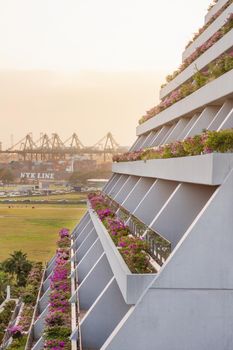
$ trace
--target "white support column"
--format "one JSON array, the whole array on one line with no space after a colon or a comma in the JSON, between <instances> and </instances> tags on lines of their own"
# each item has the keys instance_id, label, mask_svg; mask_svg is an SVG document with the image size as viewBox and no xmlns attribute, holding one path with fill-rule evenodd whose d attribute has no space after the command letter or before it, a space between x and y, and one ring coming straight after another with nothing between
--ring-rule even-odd
<instances>
[{"instance_id":1,"label":"white support column","mask_svg":"<svg viewBox=\"0 0 233 350\"><path fill-rule=\"evenodd\" d=\"M89 310L90 308L101 293L112 278L113 277L113 273L111 269L105 254L104 252L99 259L79 286L78 289L80 308L82 310Z\"/></svg>"},{"instance_id":2,"label":"white support column","mask_svg":"<svg viewBox=\"0 0 233 350\"><path fill-rule=\"evenodd\" d=\"M39 307L40 313L44 311L48 305L49 303L49 299L50 291L51 293L50 286L46 291L41 297L38 303L39 303Z\"/></svg>"},{"instance_id":3,"label":"white support column","mask_svg":"<svg viewBox=\"0 0 233 350\"><path fill-rule=\"evenodd\" d=\"M160 129L155 130L153 135L151 137L150 141L148 141L148 143L147 147L152 147L152 146L154 143L156 139L162 128L158 128Z\"/></svg>"},{"instance_id":4,"label":"white support column","mask_svg":"<svg viewBox=\"0 0 233 350\"><path fill-rule=\"evenodd\" d=\"M113 186L111 186L110 190L106 191L107 194L111 196L111 195L120 181L122 177L122 175L120 174L116 174L116 180L115 178Z\"/></svg>"},{"instance_id":5,"label":"white support column","mask_svg":"<svg viewBox=\"0 0 233 350\"><path fill-rule=\"evenodd\" d=\"M184 130L187 125L189 121L187 118L180 118L176 124L174 128L168 136L164 141L165 144L173 142L177 140L179 135L180 135L183 130L184 132Z\"/></svg>"},{"instance_id":6,"label":"white support column","mask_svg":"<svg viewBox=\"0 0 233 350\"><path fill-rule=\"evenodd\" d=\"M159 145L164 138L167 134L170 128L170 126L168 125L164 125L157 134L151 145L151 147Z\"/></svg>"},{"instance_id":7,"label":"white support column","mask_svg":"<svg viewBox=\"0 0 233 350\"><path fill-rule=\"evenodd\" d=\"M219 128L219 130L231 128L233 127L233 107L230 112L228 114L225 119L222 123Z\"/></svg>"},{"instance_id":8,"label":"white support column","mask_svg":"<svg viewBox=\"0 0 233 350\"><path fill-rule=\"evenodd\" d=\"M39 339L32 348L32 350L39 350L43 349L44 345L44 341L43 337L40 337Z\"/></svg>"},{"instance_id":9,"label":"white support column","mask_svg":"<svg viewBox=\"0 0 233 350\"><path fill-rule=\"evenodd\" d=\"M129 175L121 175L120 181L119 181L117 185L114 189L115 190L111 191L110 195L112 199L113 198L114 199L121 190L124 185L128 179L129 177Z\"/></svg>"},{"instance_id":10,"label":"white support column","mask_svg":"<svg viewBox=\"0 0 233 350\"><path fill-rule=\"evenodd\" d=\"M53 271L51 271L51 272L48 276L43 283L43 287L42 288L43 292L46 292L47 288L48 289L50 285L50 279L52 275Z\"/></svg>"},{"instance_id":11,"label":"white support column","mask_svg":"<svg viewBox=\"0 0 233 350\"><path fill-rule=\"evenodd\" d=\"M89 214L90 213L86 212L83 217L82 217L80 221L76 226L72 233L71 234L71 238L75 239L76 238L78 234L87 223L89 219Z\"/></svg>"},{"instance_id":12,"label":"white support column","mask_svg":"<svg viewBox=\"0 0 233 350\"><path fill-rule=\"evenodd\" d=\"M111 178L104 187L103 190L104 193L108 193L110 188L115 184L116 180L117 179L119 175L117 174L113 174Z\"/></svg>"},{"instance_id":13,"label":"white support column","mask_svg":"<svg viewBox=\"0 0 233 350\"><path fill-rule=\"evenodd\" d=\"M44 331L45 325L45 320L48 314L49 310L49 306L47 306L45 310L41 313L37 319L34 324L33 330L34 334L34 339L37 340L42 336Z\"/></svg>"},{"instance_id":14,"label":"white support column","mask_svg":"<svg viewBox=\"0 0 233 350\"><path fill-rule=\"evenodd\" d=\"M90 248L96 240L98 237L96 233L94 228L93 228L88 235L83 241L79 247L78 248L76 252L78 260L79 261L83 258L86 253Z\"/></svg>"},{"instance_id":15,"label":"white support column","mask_svg":"<svg viewBox=\"0 0 233 350\"><path fill-rule=\"evenodd\" d=\"M124 205L124 203L128 200L131 195L135 190L142 178L137 177L137 180L133 187L129 192L126 197L121 204L123 207Z\"/></svg>"},{"instance_id":16,"label":"white support column","mask_svg":"<svg viewBox=\"0 0 233 350\"><path fill-rule=\"evenodd\" d=\"M150 132L146 135L145 134L145 138L143 142L140 147L140 149L143 149L148 146L145 145L147 145L151 138L154 134L154 132L152 131Z\"/></svg>"},{"instance_id":17,"label":"white support column","mask_svg":"<svg viewBox=\"0 0 233 350\"><path fill-rule=\"evenodd\" d=\"M157 131L152 130L148 136L144 144L143 143L143 148L145 148L150 147L151 143L155 137L157 133Z\"/></svg>"},{"instance_id":18,"label":"white support column","mask_svg":"<svg viewBox=\"0 0 233 350\"><path fill-rule=\"evenodd\" d=\"M103 252L103 248L100 242L99 237L93 244L82 259L81 259L76 268L78 269L78 275L79 281L77 282L81 283L91 269L95 264L98 259L99 259Z\"/></svg>"},{"instance_id":19,"label":"white support column","mask_svg":"<svg viewBox=\"0 0 233 350\"><path fill-rule=\"evenodd\" d=\"M87 216L88 220L85 220L85 224L84 222L83 225L79 228L78 229L75 234L76 235L72 235L71 237L73 240L75 242L79 235L80 235L90 222L91 222L89 212Z\"/></svg>"},{"instance_id":20,"label":"white support column","mask_svg":"<svg viewBox=\"0 0 233 350\"><path fill-rule=\"evenodd\" d=\"M231 110L232 110L233 106L233 100L229 100L231 99L225 101L225 102L222 106L219 111L216 115L215 117L208 127L208 130L217 130L219 129L221 125L224 121Z\"/></svg>"},{"instance_id":21,"label":"white support column","mask_svg":"<svg viewBox=\"0 0 233 350\"><path fill-rule=\"evenodd\" d=\"M146 195L143 199L140 204L135 210L133 213L138 218L147 225L149 225L168 199L178 185L178 183L177 182L158 179L153 185L147 193Z\"/></svg>"},{"instance_id":22,"label":"white support column","mask_svg":"<svg viewBox=\"0 0 233 350\"><path fill-rule=\"evenodd\" d=\"M129 196L124 202L123 206L130 212L132 213L137 208L141 201L144 197L155 181L155 179L149 178L140 178L134 189Z\"/></svg>"},{"instance_id":23,"label":"white support column","mask_svg":"<svg viewBox=\"0 0 233 350\"><path fill-rule=\"evenodd\" d=\"M175 190L164 205L151 223L150 227L171 242L173 247L174 248L185 232L202 209L216 189L217 188L213 186L197 185L185 183L181 183Z\"/></svg>"},{"instance_id":24,"label":"white support column","mask_svg":"<svg viewBox=\"0 0 233 350\"><path fill-rule=\"evenodd\" d=\"M167 140L173 131L176 126L177 122L174 122L170 127L167 132L164 136L162 140L161 140L159 145L163 145L167 143Z\"/></svg>"},{"instance_id":25,"label":"white support column","mask_svg":"<svg viewBox=\"0 0 233 350\"><path fill-rule=\"evenodd\" d=\"M71 249L74 249L76 251L79 246L87 236L89 233L93 231L93 225L91 221L91 219L88 223L80 233L74 241L71 247Z\"/></svg>"},{"instance_id":26,"label":"white support column","mask_svg":"<svg viewBox=\"0 0 233 350\"><path fill-rule=\"evenodd\" d=\"M139 177L135 176L129 176L129 177L123 186L120 191L114 199L117 203L122 204L120 203L124 202L125 198L128 197L128 194L131 193L132 187L133 189L135 185L138 181Z\"/></svg>"},{"instance_id":27,"label":"white support column","mask_svg":"<svg viewBox=\"0 0 233 350\"><path fill-rule=\"evenodd\" d=\"M208 127L215 117L219 110L219 107L217 106L209 106L207 107L206 107L194 124L186 136L187 137L191 137L201 133L202 131Z\"/></svg>"},{"instance_id":28,"label":"white support column","mask_svg":"<svg viewBox=\"0 0 233 350\"><path fill-rule=\"evenodd\" d=\"M81 322L82 342L83 348L87 348L100 349L108 337L127 312L129 310L130 306L125 303L116 281L113 277L108 284L84 317Z\"/></svg>"},{"instance_id":29,"label":"white support column","mask_svg":"<svg viewBox=\"0 0 233 350\"><path fill-rule=\"evenodd\" d=\"M177 140L182 140L186 138L189 132L195 123L198 118L199 118L199 114L197 114L193 115L189 120L188 123L181 133L178 135Z\"/></svg>"},{"instance_id":30,"label":"white support column","mask_svg":"<svg viewBox=\"0 0 233 350\"><path fill-rule=\"evenodd\" d=\"M131 152L135 150L139 141L140 137L137 137L137 138L131 147L130 146L129 152Z\"/></svg>"}]
</instances>

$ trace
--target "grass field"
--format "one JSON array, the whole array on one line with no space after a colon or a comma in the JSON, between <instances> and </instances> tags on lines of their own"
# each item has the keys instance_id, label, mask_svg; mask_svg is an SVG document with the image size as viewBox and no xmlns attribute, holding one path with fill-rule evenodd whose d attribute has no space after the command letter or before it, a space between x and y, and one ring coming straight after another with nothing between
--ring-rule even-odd
<instances>
[{"instance_id":1,"label":"grass field","mask_svg":"<svg viewBox=\"0 0 233 350\"><path fill-rule=\"evenodd\" d=\"M52 200L50 201L57 200L66 200L70 201L85 200L87 196L87 194L85 193L77 193L73 192L75 193L56 194L49 195L31 196L27 196L7 197L0 197L0 201L9 200L9 199L17 201L28 200L34 201L39 200L39 201L44 200Z\"/></svg>"},{"instance_id":2,"label":"grass field","mask_svg":"<svg viewBox=\"0 0 233 350\"><path fill-rule=\"evenodd\" d=\"M20 249L28 254L30 260L46 262L54 255L58 236L58 230L63 227L71 228L72 230L86 210L84 206L74 207L63 205L58 205L48 206L42 204L36 205L34 209L30 206L20 205L8 207L8 205L0 204L0 262L6 258L15 250L20 250Z\"/></svg>"}]
</instances>

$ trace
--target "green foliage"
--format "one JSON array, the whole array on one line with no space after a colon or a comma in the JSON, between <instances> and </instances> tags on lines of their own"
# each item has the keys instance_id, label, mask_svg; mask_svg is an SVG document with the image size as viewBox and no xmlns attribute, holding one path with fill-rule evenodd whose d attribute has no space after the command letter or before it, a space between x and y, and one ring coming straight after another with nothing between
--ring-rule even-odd
<instances>
[{"instance_id":1,"label":"green foliage","mask_svg":"<svg viewBox=\"0 0 233 350\"><path fill-rule=\"evenodd\" d=\"M0 303L4 300L6 292L6 288L9 283L10 280L9 275L5 272L0 270Z\"/></svg>"},{"instance_id":2,"label":"green foliage","mask_svg":"<svg viewBox=\"0 0 233 350\"><path fill-rule=\"evenodd\" d=\"M208 132L208 137L206 141L206 145L208 148L217 152L223 152L221 153L229 152L233 152L233 134L232 130L228 130L230 129L226 130L222 130L221 132L214 131Z\"/></svg>"},{"instance_id":3,"label":"green foliage","mask_svg":"<svg viewBox=\"0 0 233 350\"><path fill-rule=\"evenodd\" d=\"M50 327L46 328L45 333L44 335L46 340L52 340L54 339L65 340L63 341L68 340L71 333L71 331L69 327L61 326L57 326L53 327Z\"/></svg>"},{"instance_id":4,"label":"green foliage","mask_svg":"<svg viewBox=\"0 0 233 350\"><path fill-rule=\"evenodd\" d=\"M23 337L16 339L14 339L14 342L6 349L11 350L24 350L25 348L26 343L27 339L27 336L23 336Z\"/></svg>"},{"instance_id":5,"label":"green foliage","mask_svg":"<svg viewBox=\"0 0 233 350\"><path fill-rule=\"evenodd\" d=\"M27 259L27 254L23 253L20 249L20 251L16 251L15 250L13 254L10 254L10 258L9 258L2 263L2 267L5 272L7 272L13 276L14 274L16 277L18 286L25 286L26 284L27 277L31 269L32 265Z\"/></svg>"},{"instance_id":6,"label":"green foliage","mask_svg":"<svg viewBox=\"0 0 233 350\"><path fill-rule=\"evenodd\" d=\"M29 286L26 286L22 295L22 299L25 304L31 304L36 302L37 294L38 290L33 286L31 285L27 285Z\"/></svg>"},{"instance_id":7,"label":"green foliage","mask_svg":"<svg viewBox=\"0 0 233 350\"><path fill-rule=\"evenodd\" d=\"M130 153L129 151L127 154L127 160L123 153L122 158L118 156L117 162L125 161L140 160L159 159L179 157L189 156L193 156L215 152L225 153L228 152L233 152L233 129L225 129L227 130L213 131L209 131L203 130L202 134L187 138L183 141L176 141L166 145L149 149L146 149L140 153L140 156L135 156L135 152Z\"/></svg>"},{"instance_id":8,"label":"green foliage","mask_svg":"<svg viewBox=\"0 0 233 350\"><path fill-rule=\"evenodd\" d=\"M193 78L194 84L196 88L197 89L198 89L205 85L208 81L208 76L202 72L201 71L197 71L194 75Z\"/></svg>"},{"instance_id":9,"label":"green foliage","mask_svg":"<svg viewBox=\"0 0 233 350\"><path fill-rule=\"evenodd\" d=\"M202 145L202 140L201 135L197 135L191 138L186 138L188 139L184 140L183 145L184 150L186 153L186 154L190 156L199 155L203 152L204 148L203 143Z\"/></svg>"}]
</instances>

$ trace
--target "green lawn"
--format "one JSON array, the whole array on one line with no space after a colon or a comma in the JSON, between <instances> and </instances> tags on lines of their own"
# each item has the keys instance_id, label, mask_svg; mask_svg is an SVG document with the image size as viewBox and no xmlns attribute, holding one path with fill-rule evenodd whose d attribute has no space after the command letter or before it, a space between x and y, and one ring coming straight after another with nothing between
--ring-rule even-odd
<instances>
[{"instance_id":1,"label":"green lawn","mask_svg":"<svg viewBox=\"0 0 233 350\"><path fill-rule=\"evenodd\" d=\"M31 196L27 196L7 197L0 197L0 201L9 200L9 199L17 201L28 200L34 201L37 200L41 201L42 200L54 201L59 200L66 200L70 201L85 200L87 197L86 193L77 193L73 192L75 193L54 194L49 195Z\"/></svg>"},{"instance_id":2,"label":"green lawn","mask_svg":"<svg viewBox=\"0 0 233 350\"><path fill-rule=\"evenodd\" d=\"M58 230L63 227L71 228L71 231L78 222L86 210L85 206L74 207L63 205L54 206L36 205L33 210L32 206L19 205L8 208L8 205L1 204L0 207L0 262L6 258L15 250L20 250L20 249L28 254L30 260L46 262L54 255L56 247L56 242L58 238Z\"/></svg>"}]
</instances>

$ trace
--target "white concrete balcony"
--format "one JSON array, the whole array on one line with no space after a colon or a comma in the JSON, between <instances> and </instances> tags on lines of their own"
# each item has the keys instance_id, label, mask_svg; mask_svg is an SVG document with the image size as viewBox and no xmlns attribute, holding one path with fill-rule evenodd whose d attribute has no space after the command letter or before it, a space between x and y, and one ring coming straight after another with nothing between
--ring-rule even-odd
<instances>
[{"instance_id":1,"label":"white concrete balcony","mask_svg":"<svg viewBox=\"0 0 233 350\"><path fill-rule=\"evenodd\" d=\"M211 25L200 35L197 38L183 53L182 55L182 59L184 60L192 54L196 49L197 48L203 44L216 32L224 25L228 17L233 11L233 4L231 4Z\"/></svg>"},{"instance_id":2,"label":"white concrete balcony","mask_svg":"<svg viewBox=\"0 0 233 350\"><path fill-rule=\"evenodd\" d=\"M102 223L93 209L92 210L89 204L89 212L91 219L106 255L114 276L120 289L123 296L126 304L135 304L144 291L155 278L158 274L135 274L131 272L120 254L117 248L110 237L108 232Z\"/></svg>"},{"instance_id":3,"label":"white concrete balcony","mask_svg":"<svg viewBox=\"0 0 233 350\"><path fill-rule=\"evenodd\" d=\"M176 77L163 88L160 91L160 99L162 99L174 90L178 88L195 74L197 70L201 70L205 67L211 62L217 58L222 54L228 50L233 46L233 29L229 32L204 53L197 59L192 63Z\"/></svg>"},{"instance_id":4,"label":"white concrete balcony","mask_svg":"<svg viewBox=\"0 0 233 350\"><path fill-rule=\"evenodd\" d=\"M137 161L127 162L113 163L112 170L115 173L131 175L141 177L157 178L162 179L175 181L209 185L219 185L223 183L230 170L233 168L233 154L231 153L223 154L215 153L197 156L176 158L164 159L156 159L144 161Z\"/></svg>"},{"instance_id":5,"label":"white concrete balcony","mask_svg":"<svg viewBox=\"0 0 233 350\"><path fill-rule=\"evenodd\" d=\"M218 1L208 12L205 17L205 23L206 23L210 20L212 16L216 14L227 2L229 0L218 0Z\"/></svg>"},{"instance_id":6,"label":"white concrete balcony","mask_svg":"<svg viewBox=\"0 0 233 350\"><path fill-rule=\"evenodd\" d=\"M222 100L224 103L224 98L229 98L233 96L233 69L218 78L207 84L190 95L183 99L175 103L160 113L151 118L137 127L137 134L138 136L160 127L165 124L175 121L182 117L188 117L192 113L200 112L205 106L212 104L216 105L221 104Z\"/></svg>"}]
</instances>

